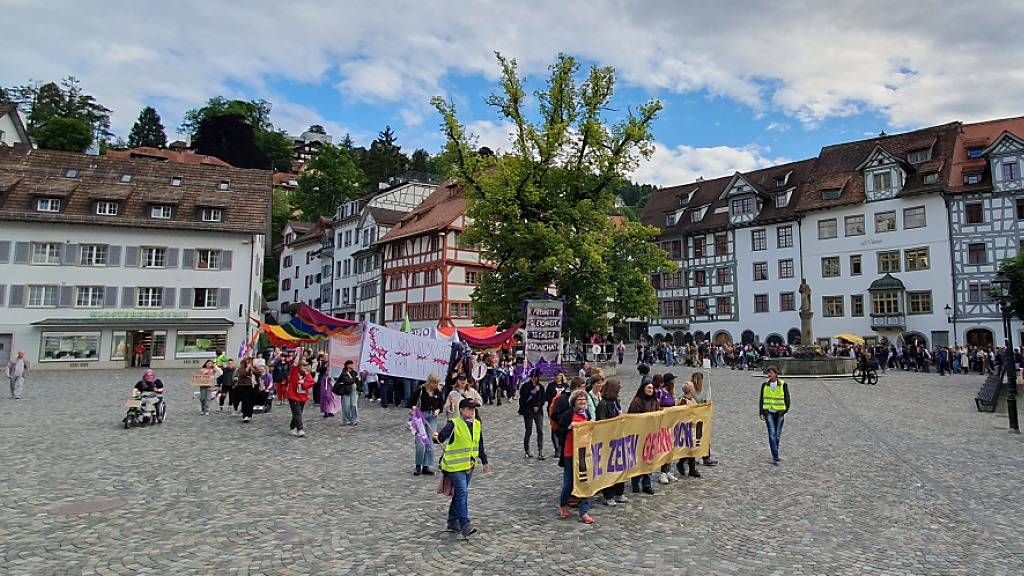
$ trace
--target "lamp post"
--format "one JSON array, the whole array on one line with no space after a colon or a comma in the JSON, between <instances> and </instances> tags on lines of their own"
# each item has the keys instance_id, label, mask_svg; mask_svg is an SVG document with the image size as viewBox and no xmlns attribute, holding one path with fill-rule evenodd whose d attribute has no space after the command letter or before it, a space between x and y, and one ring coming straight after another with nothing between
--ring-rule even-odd
<instances>
[{"instance_id":1,"label":"lamp post","mask_svg":"<svg viewBox=\"0 0 1024 576\"><path fill-rule=\"evenodd\" d=\"M947 318L947 323L951 323L953 326L954 348L959 349L957 330L955 310L948 304L943 308Z\"/></svg>"},{"instance_id":2,"label":"lamp post","mask_svg":"<svg viewBox=\"0 0 1024 576\"><path fill-rule=\"evenodd\" d=\"M1019 427L1016 400L1016 369L1012 341L1010 318L1011 309L1010 300L1010 280L1000 271L992 281L993 288L998 298L1002 314L1005 341L1003 357L1004 363L1004 370L1007 380L1007 404L1009 427L1011 431L1019 433Z\"/></svg>"}]
</instances>

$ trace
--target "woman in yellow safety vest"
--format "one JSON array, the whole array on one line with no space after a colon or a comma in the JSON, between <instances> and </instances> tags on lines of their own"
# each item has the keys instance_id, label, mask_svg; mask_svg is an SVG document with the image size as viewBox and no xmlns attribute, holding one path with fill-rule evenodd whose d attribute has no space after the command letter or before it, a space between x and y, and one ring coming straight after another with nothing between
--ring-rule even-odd
<instances>
[{"instance_id":1,"label":"woman in yellow safety vest","mask_svg":"<svg viewBox=\"0 0 1024 576\"><path fill-rule=\"evenodd\" d=\"M440 467L444 475L444 482L450 482L452 491L452 500L448 511L447 532L460 532L467 538L476 531L470 521L468 507L468 490L473 471L478 461L483 465L483 473L489 473L488 459L484 447L481 422L476 416L476 402L470 398L464 398L459 403L459 415L448 422L442 430L433 434L434 440L441 444L448 443L440 460Z\"/></svg>"},{"instance_id":2,"label":"woman in yellow safety vest","mask_svg":"<svg viewBox=\"0 0 1024 576\"><path fill-rule=\"evenodd\" d=\"M759 403L759 418L766 423L770 447L774 465L778 465L780 461L779 456L779 444L784 422L784 416L790 407L790 395L785 381L778 378L777 368L773 366L768 368L768 380L762 384Z\"/></svg>"}]
</instances>

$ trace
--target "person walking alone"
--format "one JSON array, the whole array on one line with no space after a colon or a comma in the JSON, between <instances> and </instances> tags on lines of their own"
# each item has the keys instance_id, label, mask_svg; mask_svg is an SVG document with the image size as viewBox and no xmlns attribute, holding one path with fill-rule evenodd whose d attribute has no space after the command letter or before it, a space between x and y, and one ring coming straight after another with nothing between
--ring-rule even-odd
<instances>
[{"instance_id":1,"label":"person walking alone","mask_svg":"<svg viewBox=\"0 0 1024 576\"><path fill-rule=\"evenodd\" d=\"M341 398L341 405L343 425L358 425L359 376L354 369L354 361L350 360L346 360L342 372L336 380L332 391L335 390L334 394L338 394Z\"/></svg>"},{"instance_id":2,"label":"person walking alone","mask_svg":"<svg viewBox=\"0 0 1024 576\"><path fill-rule=\"evenodd\" d=\"M534 457L530 450L530 442L533 429L536 429L536 440L538 459L544 461L543 439L544 406L547 392L540 382L540 370L535 368L530 372L530 377L521 387L519 391L519 408L518 413L523 416L525 429L524 434L523 445L526 459Z\"/></svg>"},{"instance_id":3,"label":"person walking alone","mask_svg":"<svg viewBox=\"0 0 1024 576\"><path fill-rule=\"evenodd\" d=\"M785 381L778 378L778 373L776 367L768 367L768 380L762 384L759 403L759 418L766 423L770 449L774 465L778 465L780 461L779 454L779 444L784 422L784 417L790 408L790 395Z\"/></svg>"},{"instance_id":4,"label":"person walking alone","mask_svg":"<svg viewBox=\"0 0 1024 576\"><path fill-rule=\"evenodd\" d=\"M304 437L305 435L302 417L304 408L310 397L310 392L315 384L314 377L307 362L303 360L301 355L296 354L290 373L285 394L288 401L292 416L290 423L290 434L297 437Z\"/></svg>"},{"instance_id":5,"label":"person walking alone","mask_svg":"<svg viewBox=\"0 0 1024 576\"><path fill-rule=\"evenodd\" d=\"M25 357L24 351L19 351L16 358L10 361L7 367L7 375L10 381L10 391L12 399L20 399L23 389L26 377L31 367L29 362Z\"/></svg>"},{"instance_id":6,"label":"person walking alone","mask_svg":"<svg viewBox=\"0 0 1024 576\"><path fill-rule=\"evenodd\" d=\"M459 414L447 423L442 430L433 434L434 440L442 444L447 443L440 462L440 467L445 477L444 481L450 483L452 499L449 508L446 528L448 532L460 532L466 539L478 530L470 522L468 505L469 487L473 472L478 460L485 475L490 471L484 445L481 421L476 418L476 403L472 399L464 398L458 404Z\"/></svg>"}]
</instances>

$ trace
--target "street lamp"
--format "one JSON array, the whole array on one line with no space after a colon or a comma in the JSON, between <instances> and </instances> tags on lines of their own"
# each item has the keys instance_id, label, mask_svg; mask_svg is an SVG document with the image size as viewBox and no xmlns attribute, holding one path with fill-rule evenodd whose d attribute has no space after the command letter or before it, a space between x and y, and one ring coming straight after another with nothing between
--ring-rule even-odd
<instances>
[{"instance_id":1,"label":"street lamp","mask_svg":"<svg viewBox=\"0 0 1024 576\"><path fill-rule=\"evenodd\" d=\"M959 348L958 343L956 320L955 312L948 303L944 309L947 319L947 323L953 323L954 344L954 348Z\"/></svg>"},{"instance_id":2,"label":"street lamp","mask_svg":"<svg viewBox=\"0 0 1024 576\"><path fill-rule=\"evenodd\" d=\"M992 281L993 290L998 299L1002 314L1005 342L1005 347L1003 355L1004 369L1008 384L1007 391L1007 404L1009 425L1011 432L1019 432L1019 427L1016 400L1016 370L1015 366L1010 323L1011 304L1010 299L1010 280L1000 271Z\"/></svg>"}]
</instances>

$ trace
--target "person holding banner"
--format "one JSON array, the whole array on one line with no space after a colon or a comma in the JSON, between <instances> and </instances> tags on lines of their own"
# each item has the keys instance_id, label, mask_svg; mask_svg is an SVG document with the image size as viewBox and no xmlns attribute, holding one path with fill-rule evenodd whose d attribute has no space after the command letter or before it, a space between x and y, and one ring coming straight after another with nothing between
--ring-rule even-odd
<instances>
[{"instance_id":1,"label":"person holding banner","mask_svg":"<svg viewBox=\"0 0 1024 576\"><path fill-rule=\"evenodd\" d=\"M679 459L676 463L676 467L680 475L686 474L691 477L698 478L703 477L696 469L696 459L693 457ZM683 386L683 394L679 401L678 405L683 406L696 404L697 402L694 396L695 390L692 382L686 382ZM688 472L685 471L688 466Z\"/></svg>"},{"instance_id":2,"label":"person holding banner","mask_svg":"<svg viewBox=\"0 0 1024 576\"><path fill-rule=\"evenodd\" d=\"M301 355L296 354L294 362L289 375L285 395L288 400L292 416L290 423L290 432L292 436L304 437L305 433L302 419L304 407L310 396L310 392L315 384L308 362L303 360Z\"/></svg>"},{"instance_id":3,"label":"person holding banner","mask_svg":"<svg viewBox=\"0 0 1024 576\"><path fill-rule=\"evenodd\" d=\"M459 532L467 538L478 530L471 524L468 507L468 492L472 474L478 461L482 464L482 470L485 475L489 472L488 460L484 447L481 421L476 418L476 404L474 400L467 398L458 403L459 414L445 425L443 429L433 434L433 439L440 444L447 444L440 460L440 467L444 475L440 492L451 494L452 498L448 513L447 532Z\"/></svg>"},{"instance_id":4,"label":"person holding banner","mask_svg":"<svg viewBox=\"0 0 1024 576\"><path fill-rule=\"evenodd\" d=\"M621 384L619 380L613 378L606 381L601 391L601 400L597 407L595 419L599 421L615 418L621 415L621 405L619 399ZM624 494L625 483L621 482L604 489L602 493L605 506L614 506L618 503L625 503L629 500Z\"/></svg>"},{"instance_id":5,"label":"person holding banner","mask_svg":"<svg viewBox=\"0 0 1024 576\"><path fill-rule=\"evenodd\" d=\"M569 502L572 493L575 470L573 464L574 460L573 435L572 429L577 423L590 421L590 417L587 411L588 393L582 389L577 389L572 394L569 401L571 409L559 415L559 428L567 431L564 441L563 458L560 463L563 467L563 482L560 497L559 517L566 520L570 515ZM590 503L590 498L579 498L579 513L580 521L586 524L594 524L594 519L589 515Z\"/></svg>"},{"instance_id":6,"label":"person holding banner","mask_svg":"<svg viewBox=\"0 0 1024 576\"><path fill-rule=\"evenodd\" d=\"M411 395L410 408L410 416L417 407L422 415L422 421L428 435L432 435L435 428L436 417L441 413L444 402L440 389L440 376L435 373L430 373L424 384L416 389ZM434 475L434 471L430 468L430 464L434 461L433 444L424 444L419 437L414 437L416 463L414 475Z\"/></svg>"},{"instance_id":7,"label":"person holding banner","mask_svg":"<svg viewBox=\"0 0 1024 576\"><path fill-rule=\"evenodd\" d=\"M759 418L766 423L770 449L774 465L778 465L780 461L779 454L779 444L784 421L784 417L790 408L790 395L785 381L778 378L778 370L773 366L768 368L768 380L762 384L759 402Z\"/></svg>"},{"instance_id":8,"label":"person holding banner","mask_svg":"<svg viewBox=\"0 0 1024 576\"><path fill-rule=\"evenodd\" d=\"M697 404L711 404L710 395L710 387L705 381L703 372L695 372L691 374L691 382L694 388L694 399ZM717 465L717 461L712 458L709 449L709 454L702 458L702 464L709 467ZM707 360L705 360L705 366L707 365ZM705 370L709 369L706 366Z\"/></svg>"},{"instance_id":9,"label":"person holding banner","mask_svg":"<svg viewBox=\"0 0 1024 576\"><path fill-rule=\"evenodd\" d=\"M660 411L660 402L655 393L655 388L652 381L642 381L640 386L628 409L628 413L645 413ZM631 477L631 486L633 493L640 493L642 485L642 492L651 495L655 494L652 485L652 478L650 473Z\"/></svg>"}]
</instances>

